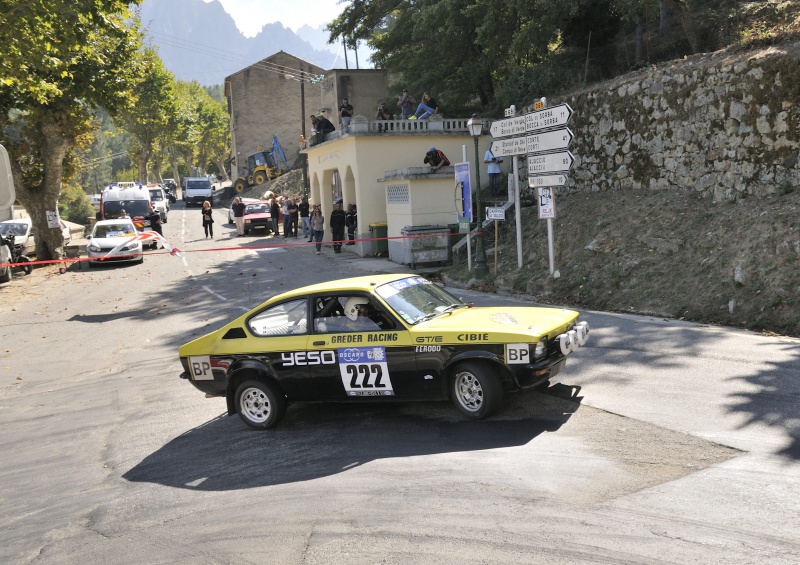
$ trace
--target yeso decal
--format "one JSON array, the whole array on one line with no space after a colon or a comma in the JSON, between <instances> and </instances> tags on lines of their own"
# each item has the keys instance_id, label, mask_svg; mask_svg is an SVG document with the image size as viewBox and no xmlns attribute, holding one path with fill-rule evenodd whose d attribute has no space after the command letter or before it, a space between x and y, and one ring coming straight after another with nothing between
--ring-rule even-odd
<instances>
[{"instance_id":1,"label":"yeso decal","mask_svg":"<svg viewBox=\"0 0 800 565\"><path fill-rule=\"evenodd\" d=\"M334 351L303 351L299 352L286 352L281 354L281 359L284 367L297 366L320 365L336 364L336 356Z\"/></svg>"}]
</instances>

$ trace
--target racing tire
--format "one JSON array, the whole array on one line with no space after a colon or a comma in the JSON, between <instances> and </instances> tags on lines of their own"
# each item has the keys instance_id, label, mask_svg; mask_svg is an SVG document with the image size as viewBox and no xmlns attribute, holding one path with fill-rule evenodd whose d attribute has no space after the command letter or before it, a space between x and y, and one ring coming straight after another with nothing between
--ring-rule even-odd
<instances>
[{"instance_id":1,"label":"racing tire","mask_svg":"<svg viewBox=\"0 0 800 565\"><path fill-rule=\"evenodd\" d=\"M246 190L247 186L245 182L241 180L237 180L233 186L234 190L238 195Z\"/></svg>"},{"instance_id":2,"label":"racing tire","mask_svg":"<svg viewBox=\"0 0 800 565\"><path fill-rule=\"evenodd\" d=\"M0 283L6 283L10 281L11 281L12 276L11 267L6 267L2 268L2 271L0 271Z\"/></svg>"},{"instance_id":3,"label":"racing tire","mask_svg":"<svg viewBox=\"0 0 800 565\"><path fill-rule=\"evenodd\" d=\"M479 363L465 362L458 365L453 372L451 380L451 397L454 404L467 418L475 420L483 419L490 416L498 410L502 404L503 398L503 388L499 379L489 371L487 367Z\"/></svg>"},{"instance_id":4,"label":"racing tire","mask_svg":"<svg viewBox=\"0 0 800 565\"><path fill-rule=\"evenodd\" d=\"M285 415L287 404L285 397L275 384L255 379L249 379L240 384L236 391L234 401L236 410L240 417L249 427L262 430L274 427Z\"/></svg>"},{"instance_id":5,"label":"racing tire","mask_svg":"<svg viewBox=\"0 0 800 565\"><path fill-rule=\"evenodd\" d=\"M21 268L25 274L26 275L30 275L32 271L32 267L29 263L32 262L30 258L26 256L20 256L18 260L18 262L23 263L27 263L27 264L21 266Z\"/></svg>"},{"instance_id":6,"label":"racing tire","mask_svg":"<svg viewBox=\"0 0 800 565\"><path fill-rule=\"evenodd\" d=\"M262 185L268 181L267 176L265 173L258 171L253 177L253 181L255 185Z\"/></svg>"}]
</instances>

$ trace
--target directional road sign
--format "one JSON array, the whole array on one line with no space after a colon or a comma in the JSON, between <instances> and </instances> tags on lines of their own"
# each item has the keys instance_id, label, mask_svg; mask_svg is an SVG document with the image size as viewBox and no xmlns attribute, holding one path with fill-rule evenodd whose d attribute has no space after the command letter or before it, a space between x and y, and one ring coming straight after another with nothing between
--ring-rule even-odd
<instances>
[{"instance_id":1,"label":"directional road sign","mask_svg":"<svg viewBox=\"0 0 800 565\"><path fill-rule=\"evenodd\" d=\"M525 115L525 131L529 132L566 125L571 116L573 111L567 103L562 104L531 113Z\"/></svg>"},{"instance_id":2,"label":"directional road sign","mask_svg":"<svg viewBox=\"0 0 800 565\"><path fill-rule=\"evenodd\" d=\"M543 187L565 186L568 177L563 174L557 174L555 175L548 175L530 176L528 179L528 184L530 188Z\"/></svg>"},{"instance_id":3,"label":"directional road sign","mask_svg":"<svg viewBox=\"0 0 800 565\"><path fill-rule=\"evenodd\" d=\"M532 175L565 172L570 170L574 163L575 157L570 151L562 151L561 152L538 155L532 155L528 157L528 174Z\"/></svg>"},{"instance_id":4,"label":"directional road sign","mask_svg":"<svg viewBox=\"0 0 800 565\"><path fill-rule=\"evenodd\" d=\"M527 153L532 153L567 149L571 143L574 136L568 127L548 132L537 133L526 136L527 144Z\"/></svg>"},{"instance_id":5,"label":"directional road sign","mask_svg":"<svg viewBox=\"0 0 800 565\"><path fill-rule=\"evenodd\" d=\"M496 156L508 156L557 150L569 147L574 136L568 128L560 128L562 129L547 132L537 133L523 137L517 137L495 140L492 144L492 153Z\"/></svg>"},{"instance_id":6,"label":"directional road sign","mask_svg":"<svg viewBox=\"0 0 800 565\"><path fill-rule=\"evenodd\" d=\"M514 135L523 134L526 132L526 116L520 116L496 121L491 124L490 128L490 132L493 138L506 137Z\"/></svg>"}]
</instances>

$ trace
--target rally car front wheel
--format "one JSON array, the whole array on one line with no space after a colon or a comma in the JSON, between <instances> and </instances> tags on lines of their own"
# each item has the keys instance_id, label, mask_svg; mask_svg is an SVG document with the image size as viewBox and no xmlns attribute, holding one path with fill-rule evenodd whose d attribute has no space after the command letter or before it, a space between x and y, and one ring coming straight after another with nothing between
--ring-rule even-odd
<instances>
[{"instance_id":1,"label":"rally car front wheel","mask_svg":"<svg viewBox=\"0 0 800 565\"><path fill-rule=\"evenodd\" d=\"M276 425L284 416L286 409L286 399L276 385L259 380L252 379L243 382L237 389L235 397L235 407L242 420L249 426L256 429L267 429Z\"/></svg>"},{"instance_id":2,"label":"rally car front wheel","mask_svg":"<svg viewBox=\"0 0 800 565\"><path fill-rule=\"evenodd\" d=\"M457 408L470 419L482 419L488 417L500 408L503 398L503 388L498 378L486 367L478 363L468 362L457 366L453 374L451 385L452 400Z\"/></svg>"}]
</instances>

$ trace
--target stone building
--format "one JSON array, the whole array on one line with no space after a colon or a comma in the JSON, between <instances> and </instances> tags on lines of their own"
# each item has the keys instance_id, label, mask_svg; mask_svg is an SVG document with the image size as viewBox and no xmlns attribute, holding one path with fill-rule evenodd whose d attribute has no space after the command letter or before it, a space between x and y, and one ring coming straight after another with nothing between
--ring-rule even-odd
<instances>
[{"instance_id":1,"label":"stone building","mask_svg":"<svg viewBox=\"0 0 800 565\"><path fill-rule=\"evenodd\" d=\"M257 151L259 146L270 148L273 136L277 135L290 167L299 155L298 139L306 123L306 129L310 130L307 115L318 110L321 98L319 84L309 83L325 73L324 69L285 52L281 51L225 78L225 95L228 101L231 133L231 153L235 160L231 164L231 172L234 177L245 168L247 155ZM306 117L302 117L304 101Z\"/></svg>"},{"instance_id":2,"label":"stone building","mask_svg":"<svg viewBox=\"0 0 800 565\"><path fill-rule=\"evenodd\" d=\"M388 76L384 70L335 69L328 71L283 51L281 51L225 78L225 89L230 119L232 157L236 158L231 167L233 177L245 169L247 156L261 148L268 148L276 134L291 167L299 156L299 136L304 133L309 138L311 128L309 116L313 114L324 114L339 130L338 109L344 96L348 98L356 113L374 118L379 101L387 99Z\"/></svg>"}]
</instances>

